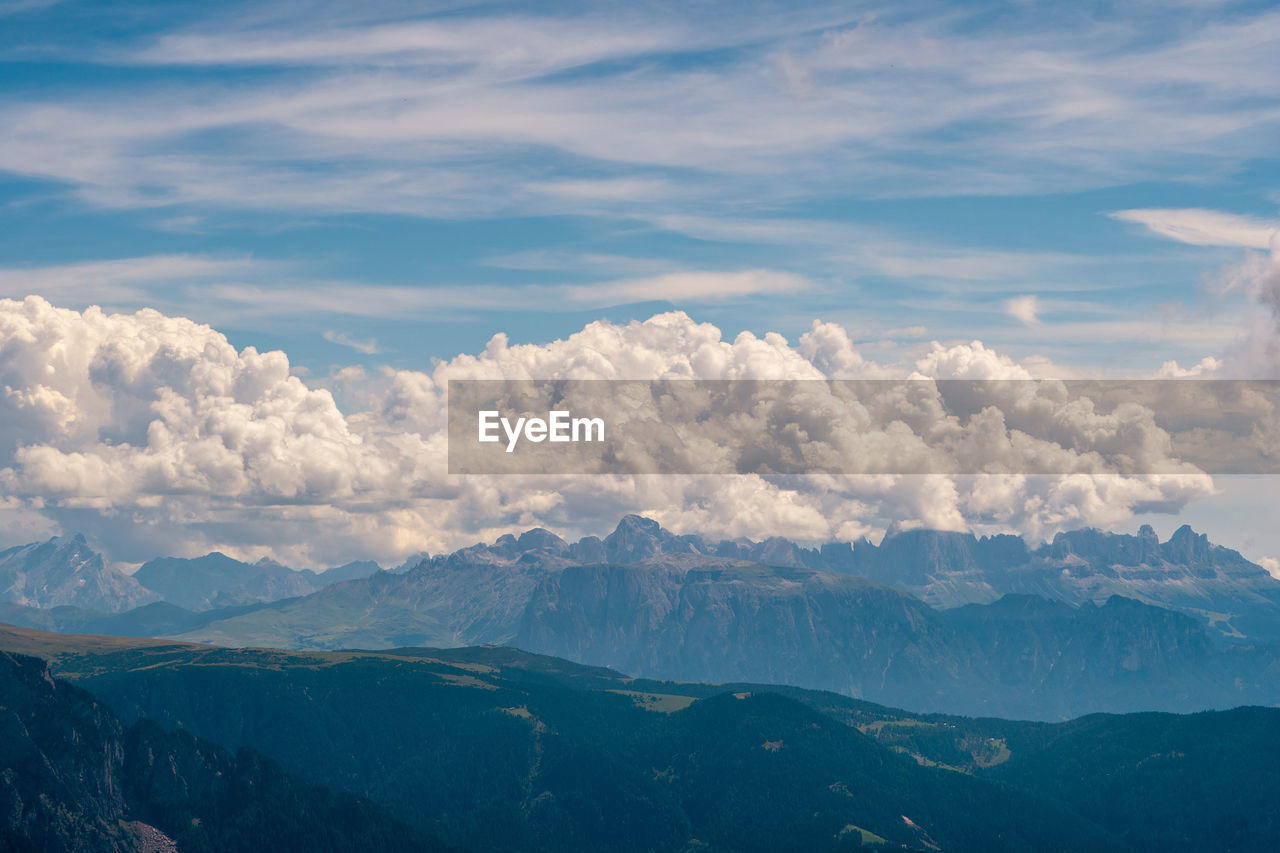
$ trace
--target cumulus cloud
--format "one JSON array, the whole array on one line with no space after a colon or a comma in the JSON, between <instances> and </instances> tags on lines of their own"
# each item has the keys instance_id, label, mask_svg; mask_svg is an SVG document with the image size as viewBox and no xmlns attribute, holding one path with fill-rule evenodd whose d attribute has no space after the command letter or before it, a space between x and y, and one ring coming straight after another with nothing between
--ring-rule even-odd
<instances>
[{"instance_id":1,"label":"cumulus cloud","mask_svg":"<svg viewBox=\"0 0 1280 853\"><path fill-rule=\"evenodd\" d=\"M817 321L794 345L776 333L725 338L720 329L676 311L625 325L597 322L550 344L513 345L500 333L481 351L438 364L431 372L350 368L311 386L292 373L285 353L237 350L212 327L147 309L130 315L60 309L37 297L0 301L0 494L6 511L32 514L92 533L121 560L140 560L162 550L191 553L216 547L232 553L273 555L294 564L327 564L363 554L391 560L409 553L453 548L521 526L548 525L568 532L599 533L625 512L645 512L676 529L728 536L784 535L808 541L851 537L882 530L891 522L948 529L989 526L1045 535L1064 527L1118 522L1138 511L1173 510L1213 489L1208 477L1194 472L1133 476L1098 462L1111 453L1168 455L1167 437L1140 411L1075 409L1052 391L1016 391L962 423L942 410L935 385L928 381L894 383L903 390L869 408L841 440L905 454L926 431L951 430L955 446L1007 460L1031 454L1075 454L1071 476L980 475L693 476L449 476L444 392L449 379L520 378L624 379L1030 378L1026 368L978 343L933 347L911 368L878 364L861 355L842 326ZM834 429L817 405L791 413L811 430Z\"/></svg>"},{"instance_id":2,"label":"cumulus cloud","mask_svg":"<svg viewBox=\"0 0 1280 853\"><path fill-rule=\"evenodd\" d=\"M1197 363L1187 368L1182 368L1176 360L1170 360L1163 363L1161 368L1157 372L1156 377L1169 379L1180 378L1211 377L1221 369L1223 363L1220 359L1210 356L1206 356Z\"/></svg>"}]
</instances>

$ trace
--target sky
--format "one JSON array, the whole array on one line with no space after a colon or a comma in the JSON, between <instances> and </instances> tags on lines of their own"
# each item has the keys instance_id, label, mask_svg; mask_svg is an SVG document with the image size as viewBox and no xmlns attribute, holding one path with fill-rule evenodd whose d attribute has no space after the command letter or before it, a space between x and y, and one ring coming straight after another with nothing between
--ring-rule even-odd
<instances>
[{"instance_id":1,"label":"sky","mask_svg":"<svg viewBox=\"0 0 1280 853\"><path fill-rule=\"evenodd\" d=\"M1280 7L1269 3L586 3L135 3L0 0L0 298L39 297L58 314L27 306L0 328L0 366L11 428L0 430L0 543L85 527L118 560L216 547L313 564L447 547L536 521L599 534L606 514L639 508L732 533L731 514L693 486L666 494L638 488L572 498L563 484L539 484L517 499L505 488L482 522L466 523L426 501L456 501L458 484L399 492L336 472L327 486L298 473L291 488L249 471L223 481L183 478L177 459L212 434L219 399L249 406L244 427L284 436L271 457L288 469L327 393L336 408L320 417L356 445L401 444L355 463L438 483L409 459L437 452L428 429L388 415L407 391L506 348L552 373L583 363L549 361L599 337L591 323L650 331L611 334L597 358L647 371L631 352L660 326L675 365L710 327L732 351L744 331L763 343L771 332L815 365L816 340L838 326L861 369L906 375L939 352L1043 376L1280 376L1275 312L1280 309ZM1280 556L1280 539L1252 509L1280 496L1268 480L1216 481L1211 489L1116 497L1104 507L1006 522L1036 536L1073 522L1134 528L1143 514L1164 533L1186 518L1258 558ZM861 492L839 507L768 484L755 530L814 538L880 529L895 512L923 520L927 488L905 505ZM126 492L100 485L125 445L166 471ZM265 371L257 399L218 384L212 364L237 375ZM948 525L969 526L991 516L960 497ZM197 339L176 378L152 368ZM98 349L65 359L47 382L41 371L88 340ZM134 318L126 324L87 316L90 306ZM70 477L79 464L99 466L99 480ZM314 525L341 530L315 546ZM189 403L179 418L165 394Z\"/></svg>"}]
</instances>

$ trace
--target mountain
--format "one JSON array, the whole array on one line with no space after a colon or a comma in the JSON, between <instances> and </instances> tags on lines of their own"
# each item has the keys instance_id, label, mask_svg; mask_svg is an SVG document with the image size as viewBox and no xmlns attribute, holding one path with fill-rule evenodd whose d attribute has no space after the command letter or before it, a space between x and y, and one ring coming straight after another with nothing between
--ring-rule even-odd
<instances>
[{"instance_id":1,"label":"mountain","mask_svg":"<svg viewBox=\"0 0 1280 853\"><path fill-rule=\"evenodd\" d=\"M321 572L314 573L315 581L318 585L325 586L345 581L366 578L382 570L377 562L366 560L350 561L340 566L327 569Z\"/></svg>"},{"instance_id":2,"label":"mountain","mask_svg":"<svg viewBox=\"0 0 1280 853\"><path fill-rule=\"evenodd\" d=\"M836 851L869 846L960 851L1120 849L1111 833L1071 814L1069 809L1007 783L925 766L801 700L757 688L641 684L616 673L500 648L449 650L408 649L390 653L299 653L134 643L125 640L0 631L0 647L22 646L48 655L57 674L74 677L127 720L153 721L229 747L261 750L292 775L373 800L416 829L469 849L503 851Z\"/></svg>"},{"instance_id":3,"label":"mountain","mask_svg":"<svg viewBox=\"0 0 1280 853\"><path fill-rule=\"evenodd\" d=\"M571 545L548 531L536 528L517 537L506 535L491 545L478 545L426 560L404 573L381 572L364 579L335 584L295 601L281 602L279 607L214 621L198 629L171 634L179 639L232 645L257 645L297 649L380 648L408 645L460 645L510 642L515 636L521 615L535 588L544 578L595 554L599 544Z\"/></svg>"},{"instance_id":4,"label":"mountain","mask_svg":"<svg viewBox=\"0 0 1280 853\"><path fill-rule=\"evenodd\" d=\"M295 570L265 558L253 563L236 560L217 551L197 558L166 557L154 559L142 565L133 577L147 588L154 591L166 601L192 611L199 611L273 601L310 594L333 583L366 577L380 570L373 561L356 561L319 573L309 570Z\"/></svg>"},{"instance_id":5,"label":"mountain","mask_svg":"<svg viewBox=\"0 0 1280 853\"><path fill-rule=\"evenodd\" d=\"M939 611L908 595L860 578L806 570L756 566L715 569L677 569L648 566L572 566L538 585L513 644L524 649L618 669L639 676L679 680L790 683L914 709L1057 720L1089 712L1158 709L1187 711L1280 701L1276 650L1240 647L1220 649L1211 644L1203 627L1190 617L1117 596L1100 606L1087 603L1077 608L1033 596L1007 596L991 604Z\"/></svg>"},{"instance_id":6,"label":"mountain","mask_svg":"<svg viewBox=\"0 0 1280 853\"><path fill-rule=\"evenodd\" d=\"M277 608L286 602L268 602L196 612L187 610L167 602L156 602L118 613L109 613L68 606L58 606L50 608L35 608L0 602L0 621L13 625L65 633L91 634L139 637L165 636L199 629L212 622L263 609Z\"/></svg>"},{"instance_id":7,"label":"mountain","mask_svg":"<svg viewBox=\"0 0 1280 853\"><path fill-rule=\"evenodd\" d=\"M223 645L321 649L505 644L654 678L799 684L920 710L1059 719L1094 711L1195 710L1280 701L1280 687L1271 672L1280 651L1247 644L1219 649L1195 618L1120 597L1074 606L1033 595L1009 595L989 603L939 610L902 591L845 573L753 564L741 554L815 555L780 542L708 544L694 537L675 537L650 520L629 516L611 536L572 544L540 528L427 560L402 575L387 573L331 586L311 595L251 609L205 612L202 620L141 633ZM968 536L899 534L882 547L895 560L905 559L906 543L932 543L930 553L954 564L958 553L974 558ZM1027 557L1016 537L982 540L976 557L1016 566Z\"/></svg>"},{"instance_id":8,"label":"mountain","mask_svg":"<svg viewBox=\"0 0 1280 853\"><path fill-rule=\"evenodd\" d=\"M1147 527L1137 537L1080 530L1032 550L1019 538L919 531L896 532L877 547L865 541L807 550L783 539L709 542L697 536L672 534L650 519L628 515L608 537L569 542L541 528L421 561L403 574L380 572L271 602L260 601L308 588L330 573L297 572L269 562L251 565L216 554L194 560L156 559L137 573L186 605L152 605L109 617L71 608L36 611L10 606L4 618L33 627L87 633L158 636L223 645L321 649L507 644L651 677L798 684L918 709L1058 720L1093 711L1190 711L1280 701L1274 669L1280 650L1242 637L1222 648L1222 630L1264 624L1271 578L1236 554L1184 529L1162 544ZM1217 622L1200 609L1156 607L1150 599L1186 601L1196 588L1182 577L1193 576L1222 594L1234 582L1235 599L1215 599ZM959 600L982 601L939 610L901 587ZM1145 602L1113 594L1094 600L1109 588L1146 590ZM1259 591L1251 605L1244 596L1252 584ZM373 565L332 570L360 574ZM247 598L252 604L218 606Z\"/></svg>"},{"instance_id":9,"label":"mountain","mask_svg":"<svg viewBox=\"0 0 1280 853\"><path fill-rule=\"evenodd\" d=\"M1163 544L1148 525L1133 536L1088 529L1056 534L1052 542L1033 548L1019 537L924 530L892 530L878 546L865 539L806 548L781 537L711 541L695 534L675 535L650 519L629 514L606 538L588 537L572 544L541 528L440 556L415 555L390 573L412 578L403 584L371 584L361 593L380 615L363 618L358 630L364 644L502 642L514 636L516 619L535 583L567 566L643 564L693 568L763 565L856 575L911 594L939 609L990 603L1007 594L1031 594L1075 605L1103 602L1115 594L1191 615L1224 640L1243 643L1280 641L1280 581L1233 550L1214 544L1184 524ZM146 563L132 578L158 596L140 592L121 574L108 570L107 586L125 584L133 594L108 602L88 594L72 599L9 592L10 602L37 607L70 604L91 609L124 610L157 597L188 610L201 611L309 596L335 584L368 579L380 570L375 562L358 561L325 571L293 570L265 559L251 564L216 553L193 559L164 557ZM328 647L346 642L341 632L312 619L305 603L289 613L291 625L274 634L270 625L237 625L203 639L234 641L237 633L274 645ZM490 575L479 583L488 596L470 594L456 572L468 570ZM340 596L323 598L321 607L330 612L343 609ZM400 605L411 600L431 612L419 615ZM494 595L503 598L493 616ZM492 577L499 570L511 578Z\"/></svg>"},{"instance_id":10,"label":"mountain","mask_svg":"<svg viewBox=\"0 0 1280 853\"><path fill-rule=\"evenodd\" d=\"M1188 715L1141 714L1118 717L1092 716L1052 728L1023 730L1006 739L1012 759L983 775L1032 789L1055 801L1067 803L1075 813L1113 829L1131 847L1156 853L1193 843L1203 850L1265 850L1280 846L1280 815L1273 813L1274 787L1280 780L1280 710L1251 707L1216 713Z\"/></svg>"},{"instance_id":11,"label":"mountain","mask_svg":"<svg viewBox=\"0 0 1280 853\"><path fill-rule=\"evenodd\" d=\"M866 540L805 548L785 539L722 541L714 544L695 536L673 536L651 521L633 516L623 520L627 545L599 562L624 563L670 558L687 565L699 555L704 563L715 558L852 574L910 593L933 606L946 609L972 603L990 603L1007 594L1033 594L1075 605L1101 603L1115 594L1189 614L1229 641L1280 641L1280 581L1235 551L1212 543L1184 524L1163 544L1149 525L1143 525L1136 536L1086 529L1056 534L1054 541L1032 549L1019 536L1005 535L977 537L970 533L924 530L891 531L878 546Z\"/></svg>"},{"instance_id":12,"label":"mountain","mask_svg":"<svg viewBox=\"0 0 1280 853\"><path fill-rule=\"evenodd\" d=\"M0 551L0 600L23 606L44 608L65 605L111 612L126 610L154 600L158 597L129 576L106 564L102 556L89 548L83 536L77 534Z\"/></svg>"},{"instance_id":13,"label":"mountain","mask_svg":"<svg viewBox=\"0 0 1280 853\"><path fill-rule=\"evenodd\" d=\"M1060 804L1109 832L1128 849L1150 853L1180 850L1266 851L1280 848L1280 814L1273 791L1280 782L1280 709L1248 707L1186 715L1147 713L1116 715L1096 714L1057 724L912 714L829 694L772 687L863 732L892 749L915 758L920 764L1002 781Z\"/></svg>"},{"instance_id":14,"label":"mountain","mask_svg":"<svg viewBox=\"0 0 1280 853\"><path fill-rule=\"evenodd\" d=\"M420 560L414 567L399 573L385 572L352 582L336 584L272 610L214 621L199 629L172 635L185 640L233 645L260 645L288 648L334 649L347 647L376 648L421 644L456 646L483 643L507 643L516 637L522 615L538 584L568 567L613 562L639 562L646 565L733 566L749 564L738 556L723 556L696 537L672 535L650 519L627 515L605 540L590 536L573 544L540 527L517 536L505 535L488 545L480 543L449 554Z\"/></svg>"},{"instance_id":15,"label":"mountain","mask_svg":"<svg viewBox=\"0 0 1280 853\"><path fill-rule=\"evenodd\" d=\"M1057 534L1051 542L1032 550L1018 537L1005 536L977 538L970 534L910 531L886 538L879 548L866 548L844 569L901 588L940 608L987 602L1009 593L1029 593L1073 604L1121 595L1193 615L1227 640L1280 640L1280 581L1233 550L1213 544L1184 524L1163 544L1150 526L1143 524L1136 536L1085 529Z\"/></svg>"},{"instance_id":16,"label":"mountain","mask_svg":"<svg viewBox=\"0 0 1280 853\"><path fill-rule=\"evenodd\" d=\"M147 719L125 728L113 713L82 690L52 677L43 660L0 651L0 837L0 848L17 851L149 851L156 853L277 849L414 851L443 850L444 846L394 819L372 803L295 780L268 759L248 749L234 754L182 732L167 732Z\"/></svg>"},{"instance_id":17,"label":"mountain","mask_svg":"<svg viewBox=\"0 0 1280 853\"><path fill-rule=\"evenodd\" d=\"M475 850L827 850L877 846L921 850L989 850L1272 851L1280 846L1280 709L1258 707L1192 714L1096 714L1058 724L917 714L834 694L791 687L645 680L507 648L413 649L360 653L220 649L155 641L58 635L0 627L0 647L49 658L54 673L90 690L126 720L147 719L232 748L258 749L296 776L353 794L363 794L422 831ZM1064 605L1038 605L1046 618Z\"/></svg>"}]
</instances>

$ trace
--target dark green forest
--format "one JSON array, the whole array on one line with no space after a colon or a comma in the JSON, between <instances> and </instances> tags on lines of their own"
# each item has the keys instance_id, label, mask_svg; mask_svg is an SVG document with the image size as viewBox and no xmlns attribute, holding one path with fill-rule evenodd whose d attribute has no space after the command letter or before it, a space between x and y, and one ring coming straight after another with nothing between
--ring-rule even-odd
<instances>
[{"instance_id":1,"label":"dark green forest","mask_svg":"<svg viewBox=\"0 0 1280 853\"><path fill-rule=\"evenodd\" d=\"M1270 795L1280 775L1280 710L1253 708L1182 716L1167 714L1098 715L1058 724L911 714L829 693L777 687L648 681L501 647L318 653L242 650L5 629L0 647L44 657L55 675L89 691L121 730L127 818L160 828L184 850L236 849L236 840L269 827L281 844L322 834L339 850L358 832L370 836L353 849L413 849L396 838L473 850L841 850L880 846L924 850L1273 850L1280 841L1280 807ZM172 772L127 757L166 751L183 757ZM184 798L168 797L180 777Z\"/></svg>"}]
</instances>

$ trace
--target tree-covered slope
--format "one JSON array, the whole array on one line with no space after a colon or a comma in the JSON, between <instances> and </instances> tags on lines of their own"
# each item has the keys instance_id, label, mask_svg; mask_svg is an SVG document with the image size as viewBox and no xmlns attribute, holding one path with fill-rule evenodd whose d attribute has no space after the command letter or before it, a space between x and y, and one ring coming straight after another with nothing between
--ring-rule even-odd
<instances>
[{"instance_id":1,"label":"tree-covered slope","mask_svg":"<svg viewBox=\"0 0 1280 853\"><path fill-rule=\"evenodd\" d=\"M875 838L921 850L936 842L951 850L1112 850L1111 836L1062 807L998 782L920 766L849 725L795 700L757 689L729 692L713 686L689 685L695 695L682 695L679 684L643 687L616 673L498 648L311 654L154 645L132 647L120 639L83 653L69 643L59 654L47 636L28 632L9 641L41 643L56 665L128 718L145 717L233 748L245 746L262 751L302 778L367 797L419 829L463 847L488 850L843 850Z\"/></svg>"},{"instance_id":2,"label":"tree-covered slope","mask_svg":"<svg viewBox=\"0 0 1280 853\"><path fill-rule=\"evenodd\" d=\"M125 728L113 713L83 690L52 677L44 662L35 658L0 651L0 849L57 852L61 851L180 851L184 853L274 850L345 851L423 851L444 849L442 845L394 819L371 802L293 779L263 755L244 748L235 754L183 732L170 732L145 719Z\"/></svg>"}]
</instances>

